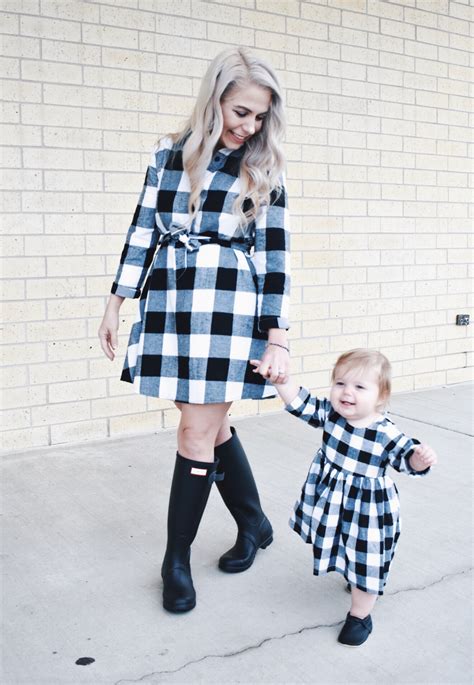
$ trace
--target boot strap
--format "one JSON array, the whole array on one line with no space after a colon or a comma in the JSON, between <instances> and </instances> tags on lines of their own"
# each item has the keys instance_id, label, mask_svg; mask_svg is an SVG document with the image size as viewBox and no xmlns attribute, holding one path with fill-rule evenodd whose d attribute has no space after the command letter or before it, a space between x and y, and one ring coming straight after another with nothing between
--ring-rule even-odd
<instances>
[{"instance_id":1,"label":"boot strap","mask_svg":"<svg viewBox=\"0 0 474 685\"><path fill-rule=\"evenodd\" d=\"M225 474L223 473L218 473L214 471L210 473L208 479L211 484L214 482L219 482L224 480Z\"/></svg>"}]
</instances>

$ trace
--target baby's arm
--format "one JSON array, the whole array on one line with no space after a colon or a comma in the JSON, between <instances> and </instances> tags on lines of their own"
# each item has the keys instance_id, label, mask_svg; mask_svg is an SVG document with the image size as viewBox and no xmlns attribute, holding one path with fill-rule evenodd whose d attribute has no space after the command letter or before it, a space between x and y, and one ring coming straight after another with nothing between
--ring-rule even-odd
<instances>
[{"instance_id":1,"label":"baby's arm","mask_svg":"<svg viewBox=\"0 0 474 685\"><path fill-rule=\"evenodd\" d=\"M288 377L287 381L281 384L273 383L282 400L285 404L285 409L294 416L304 421L313 427L317 428L322 427L330 411L330 404L328 400L315 397L311 397L309 391ZM253 373L259 373L260 360L250 360L250 362L255 368Z\"/></svg>"},{"instance_id":2,"label":"baby's arm","mask_svg":"<svg viewBox=\"0 0 474 685\"><path fill-rule=\"evenodd\" d=\"M419 444L414 449L412 454L409 459L410 466L415 471L424 471L428 468L437 463L437 457L436 453L429 445L423 444Z\"/></svg>"}]
</instances>

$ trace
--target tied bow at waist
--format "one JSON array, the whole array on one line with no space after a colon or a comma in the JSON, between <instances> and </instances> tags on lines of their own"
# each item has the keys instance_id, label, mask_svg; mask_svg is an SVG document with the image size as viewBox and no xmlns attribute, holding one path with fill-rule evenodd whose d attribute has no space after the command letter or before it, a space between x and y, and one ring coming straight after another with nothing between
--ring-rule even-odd
<instances>
[{"instance_id":1,"label":"tied bow at waist","mask_svg":"<svg viewBox=\"0 0 474 685\"><path fill-rule=\"evenodd\" d=\"M187 227L172 223L169 230L161 234L159 243L160 247L164 247L170 244L177 248L184 247L189 252L193 252L200 249L203 244L216 244L245 252L250 256L251 245L251 241L242 239L228 239L220 237L216 234L206 234L190 233Z\"/></svg>"}]
</instances>

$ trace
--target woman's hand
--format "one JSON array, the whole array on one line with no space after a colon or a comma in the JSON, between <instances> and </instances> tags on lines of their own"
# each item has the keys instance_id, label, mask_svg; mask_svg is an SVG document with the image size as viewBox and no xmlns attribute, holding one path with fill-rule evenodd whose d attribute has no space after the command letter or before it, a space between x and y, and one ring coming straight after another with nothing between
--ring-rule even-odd
<instances>
[{"instance_id":1,"label":"woman's hand","mask_svg":"<svg viewBox=\"0 0 474 685\"><path fill-rule=\"evenodd\" d=\"M273 383L283 384L287 382L289 378L289 352L281 346L276 344L268 343L268 344L256 371Z\"/></svg>"},{"instance_id":2,"label":"woman's hand","mask_svg":"<svg viewBox=\"0 0 474 685\"><path fill-rule=\"evenodd\" d=\"M115 357L115 351L118 345L119 311L124 298L122 298L116 295L111 295L110 299L108 304L102 321L98 331L101 346L104 353L109 359L113 361Z\"/></svg>"},{"instance_id":3,"label":"woman's hand","mask_svg":"<svg viewBox=\"0 0 474 685\"><path fill-rule=\"evenodd\" d=\"M413 451L413 453L409 459L411 468L416 471L423 471L437 463L437 456L434 450L428 445L422 444L416 446Z\"/></svg>"}]
</instances>

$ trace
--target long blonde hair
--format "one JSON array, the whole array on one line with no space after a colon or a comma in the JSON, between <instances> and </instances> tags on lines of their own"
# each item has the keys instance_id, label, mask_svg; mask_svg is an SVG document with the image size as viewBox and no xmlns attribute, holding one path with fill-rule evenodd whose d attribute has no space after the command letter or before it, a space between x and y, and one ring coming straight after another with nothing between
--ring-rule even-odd
<instances>
[{"instance_id":1,"label":"long blonde hair","mask_svg":"<svg viewBox=\"0 0 474 685\"><path fill-rule=\"evenodd\" d=\"M273 70L267 63L243 47L233 47L220 52L210 64L203 79L193 112L181 131L172 136L175 142L183 143L183 164L190 180L189 212L193 221L198 211L203 179L223 129L221 102L226 99L234 88L249 82L269 90L271 94L271 105L260 130L247 141L240 167L241 190L234 204L233 211L239 218L240 227L244 230L256 217L261 206L269 202L272 190L280 188L284 161L281 146L285 125L283 105L280 86ZM247 208L245 212L243 206L245 199Z\"/></svg>"}]
</instances>

